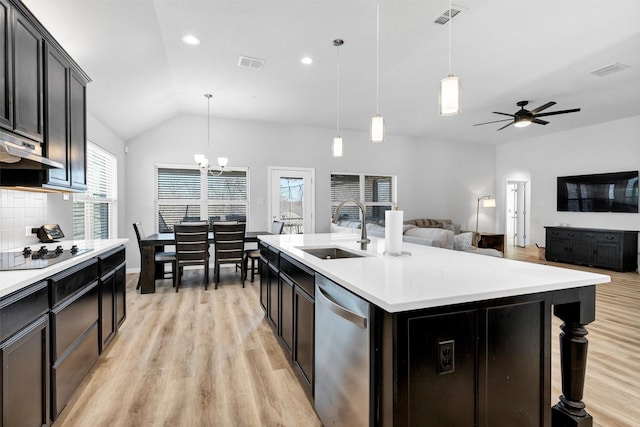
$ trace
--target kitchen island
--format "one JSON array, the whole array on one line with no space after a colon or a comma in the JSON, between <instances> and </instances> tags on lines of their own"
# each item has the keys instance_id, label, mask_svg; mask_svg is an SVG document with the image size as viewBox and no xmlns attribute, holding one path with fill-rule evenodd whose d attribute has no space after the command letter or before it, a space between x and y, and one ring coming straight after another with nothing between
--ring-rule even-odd
<instances>
[{"instance_id":1,"label":"kitchen island","mask_svg":"<svg viewBox=\"0 0 640 427\"><path fill-rule=\"evenodd\" d=\"M314 318L305 313L314 312L297 302L301 293L311 305L317 297L305 282L312 275L328 279L371 304L370 331L370 380L368 384L369 416L363 424L389 426L412 425L446 425L511 426L515 425L564 426L586 426L592 423L582 401L587 345L585 326L595 318L595 284L610 282L608 276L405 243L402 249L411 256L394 257L384 256L384 240L374 238L366 251L360 251L357 234L271 235L260 237L263 257L261 301L269 319L307 388L312 401L315 393L314 375L323 375L317 361L296 360L306 352L298 344L313 342L313 337L299 335ZM551 408L551 319L552 313L564 321L560 332L563 394L555 406ZM321 259L302 250L319 247L337 247L362 256L342 259ZM305 291L298 293L297 281ZM349 400L346 394L335 399ZM315 325L315 331L320 331L323 325Z\"/></svg>"}]
</instances>

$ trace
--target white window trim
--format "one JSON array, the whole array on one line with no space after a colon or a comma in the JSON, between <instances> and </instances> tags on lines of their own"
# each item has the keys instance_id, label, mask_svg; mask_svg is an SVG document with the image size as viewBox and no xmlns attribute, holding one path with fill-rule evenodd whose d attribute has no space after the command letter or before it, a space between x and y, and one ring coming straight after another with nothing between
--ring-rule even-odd
<instances>
[{"instance_id":1,"label":"white window trim","mask_svg":"<svg viewBox=\"0 0 640 427\"><path fill-rule=\"evenodd\" d=\"M390 206L392 210L397 207L397 176L395 175L379 173L364 173L342 172L336 172L332 171L330 174L330 180L333 175L340 175L359 176L359 200L364 206L366 210L367 207L384 206ZM368 176L390 177L392 180L392 202L365 202L365 177ZM330 206L331 208L335 208L340 202L331 201ZM362 216L361 212L358 216Z\"/></svg>"}]
</instances>

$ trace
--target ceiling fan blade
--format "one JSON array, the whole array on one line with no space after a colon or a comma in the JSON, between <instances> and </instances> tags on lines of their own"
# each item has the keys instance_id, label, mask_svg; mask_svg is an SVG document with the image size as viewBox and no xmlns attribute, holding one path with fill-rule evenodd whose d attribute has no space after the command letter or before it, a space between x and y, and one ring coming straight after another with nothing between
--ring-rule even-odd
<instances>
[{"instance_id":1,"label":"ceiling fan blade","mask_svg":"<svg viewBox=\"0 0 640 427\"><path fill-rule=\"evenodd\" d=\"M556 104L556 102L549 102L536 108L530 111L530 113L535 114L552 106Z\"/></svg>"},{"instance_id":2,"label":"ceiling fan blade","mask_svg":"<svg viewBox=\"0 0 640 427\"><path fill-rule=\"evenodd\" d=\"M502 130L509 126L513 124L514 123L513 121L504 126L496 130L498 131Z\"/></svg>"},{"instance_id":3,"label":"ceiling fan blade","mask_svg":"<svg viewBox=\"0 0 640 427\"><path fill-rule=\"evenodd\" d=\"M475 124L472 126L476 126L489 124L501 122L508 121L512 121L512 119L501 119L503 120L499 120L487 122Z\"/></svg>"},{"instance_id":4,"label":"ceiling fan blade","mask_svg":"<svg viewBox=\"0 0 640 427\"><path fill-rule=\"evenodd\" d=\"M549 122L542 120L538 119L534 119L530 121L533 123L539 124L541 125L545 125L549 123Z\"/></svg>"},{"instance_id":5,"label":"ceiling fan blade","mask_svg":"<svg viewBox=\"0 0 640 427\"><path fill-rule=\"evenodd\" d=\"M499 112L494 111L494 112L491 113L497 114L504 115L508 116L516 118L514 117L517 117L513 114L511 114Z\"/></svg>"},{"instance_id":6,"label":"ceiling fan blade","mask_svg":"<svg viewBox=\"0 0 640 427\"><path fill-rule=\"evenodd\" d=\"M551 112L536 114L536 117L540 117L547 116L562 114L577 112L578 112L582 109L578 108L576 109L564 110Z\"/></svg>"}]
</instances>

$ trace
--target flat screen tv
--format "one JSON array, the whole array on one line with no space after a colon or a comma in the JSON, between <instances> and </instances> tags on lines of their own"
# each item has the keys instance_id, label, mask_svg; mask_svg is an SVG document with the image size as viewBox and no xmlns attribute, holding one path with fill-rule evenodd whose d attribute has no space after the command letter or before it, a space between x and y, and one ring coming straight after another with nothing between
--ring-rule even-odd
<instances>
[{"instance_id":1,"label":"flat screen tv","mask_svg":"<svg viewBox=\"0 0 640 427\"><path fill-rule=\"evenodd\" d=\"M639 198L638 187L639 171L620 172L562 177L557 177L557 210L573 212L613 212L638 213L638 202Z\"/></svg>"}]
</instances>

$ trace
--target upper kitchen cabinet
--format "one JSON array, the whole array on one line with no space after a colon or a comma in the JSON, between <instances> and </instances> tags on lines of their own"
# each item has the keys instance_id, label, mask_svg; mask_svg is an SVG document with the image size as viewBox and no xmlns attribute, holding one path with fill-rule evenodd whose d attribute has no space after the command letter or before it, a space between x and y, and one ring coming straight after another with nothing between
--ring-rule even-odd
<instances>
[{"instance_id":1,"label":"upper kitchen cabinet","mask_svg":"<svg viewBox=\"0 0 640 427\"><path fill-rule=\"evenodd\" d=\"M45 185L64 188L69 187L78 190L86 189L86 80L73 71L68 61L54 47L47 45L45 61L45 73L47 77L45 88L46 99L45 114L46 132L45 136L44 153L49 159L64 164L64 169L50 169L46 171Z\"/></svg>"},{"instance_id":2,"label":"upper kitchen cabinet","mask_svg":"<svg viewBox=\"0 0 640 427\"><path fill-rule=\"evenodd\" d=\"M86 88L90 80L87 75L24 5L18 0L0 0L0 45L3 49L0 61L0 136L4 141L20 145L23 149L50 163L42 161L36 165L19 163L12 165L0 162L0 184L4 187L28 187L58 191L86 191Z\"/></svg>"}]
</instances>

